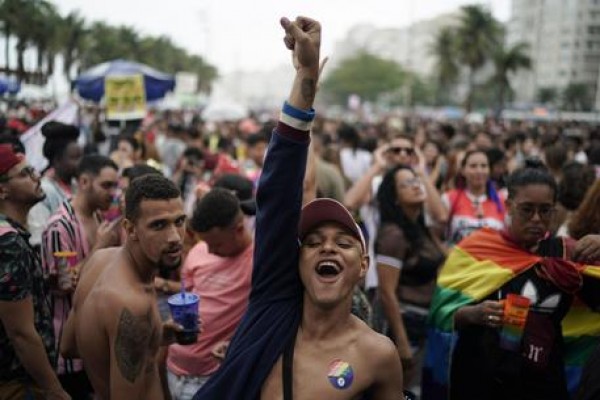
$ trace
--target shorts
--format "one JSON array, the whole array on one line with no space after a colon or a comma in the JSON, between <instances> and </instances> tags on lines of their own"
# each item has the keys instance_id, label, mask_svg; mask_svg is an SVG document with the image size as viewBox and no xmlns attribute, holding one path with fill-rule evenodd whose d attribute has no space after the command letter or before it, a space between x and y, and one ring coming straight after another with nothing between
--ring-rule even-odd
<instances>
[{"instance_id":1,"label":"shorts","mask_svg":"<svg viewBox=\"0 0 600 400\"><path fill-rule=\"evenodd\" d=\"M167 377L169 389L171 394L172 400L191 400L199 389L207 382L210 376L192 376L182 375L180 376L175 374L169 370L167 370Z\"/></svg>"}]
</instances>

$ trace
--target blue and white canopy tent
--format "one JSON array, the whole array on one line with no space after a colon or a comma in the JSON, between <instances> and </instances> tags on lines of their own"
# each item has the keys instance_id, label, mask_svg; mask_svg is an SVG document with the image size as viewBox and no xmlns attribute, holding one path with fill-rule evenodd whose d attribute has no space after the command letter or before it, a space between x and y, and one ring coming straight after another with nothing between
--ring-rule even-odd
<instances>
[{"instance_id":1,"label":"blue and white canopy tent","mask_svg":"<svg viewBox=\"0 0 600 400\"><path fill-rule=\"evenodd\" d=\"M163 98L167 92L174 90L175 86L175 80L174 76L158 71L146 65L131 61L119 59L100 64L85 71L74 81L74 87L78 94L84 99L93 101L99 103L105 94L105 82L107 77L118 77L142 75L145 92L145 100L149 102Z\"/></svg>"},{"instance_id":2,"label":"blue and white canopy tent","mask_svg":"<svg viewBox=\"0 0 600 400\"><path fill-rule=\"evenodd\" d=\"M21 87L19 82L15 80L3 77L0 77L0 95L4 95L6 93L13 95L19 92Z\"/></svg>"}]
</instances>

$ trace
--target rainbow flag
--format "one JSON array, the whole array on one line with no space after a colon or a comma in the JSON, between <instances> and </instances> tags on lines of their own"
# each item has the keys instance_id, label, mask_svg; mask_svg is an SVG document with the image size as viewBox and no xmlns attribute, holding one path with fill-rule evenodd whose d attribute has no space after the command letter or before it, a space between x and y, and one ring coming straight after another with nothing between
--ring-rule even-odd
<instances>
[{"instance_id":1,"label":"rainbow flag","mask_svg":"<svg viewBox=\"0 0 600 400\"><path fill-rule=\"evenodd\" d=\"M457 336L453 325L454 313L462 306L479 302L497 290L516 276L526 271L541 261L541 257L527 252L509 241L496 231L484 228L474 233L455 246L448 257L440 273L430 309L427 349L424 364L422 400L444 400L448 398L448 390L450 367L452 352ZM563 322L563 335L567 349L565 361L569 389L571 393L577 388L583 365L596 344L600 335L600 314L594 313L578 299ZM582 275L600 279L600 266L576 265ZM563 242L563 252L567 251Z\"/></svg>"}]
</instances>

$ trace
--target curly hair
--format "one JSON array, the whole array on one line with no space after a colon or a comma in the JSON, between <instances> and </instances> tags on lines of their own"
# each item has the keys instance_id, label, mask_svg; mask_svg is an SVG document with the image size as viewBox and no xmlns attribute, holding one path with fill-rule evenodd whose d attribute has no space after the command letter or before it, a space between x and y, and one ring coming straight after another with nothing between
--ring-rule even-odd
<instances>
[{"instance_id":1,"label":"curly hair","mask_svg":"<svg viewBox=\"0 0 600 400\"><path fill-rule=\"evenodd\" d=\"M421 244L424 235L429 235L429 231L426 227L423 213L420 214L416 222L410 220L405 214L401 206L398 205L398 201L396 187L396 173L401 170L407 170L414 174L414 172L411 167L404 165L398 165L387 171L377 192L377 198L380 214L381 223L394 223L404 232L405 236L412 245L417 246Z\"/></svg>"},{"instance_id":2,"label":"curly hair","mask_svg":"<svg viewBox=\"0 0 600 400\"><path fill-rule=\"evenodd\" d=\"M600 233L600 214L598 211L598 204L600 201L600 180L596 180L594 184L589 189L584 197L578 210L574 213L568 226L570 236L577 240L588 234L596 234Z\"/></svg>"},{"instance_id":3,"label":"curly hair","mask_svg":"<svg viewBox=\"0 0 600 400\"><path fill-rule=\"evenodd\" d=\"M516 170L509 176L507 181L508 197L510 199L514 199L519 188L531 185L546 185L553 191L553 201L556 202L558 197L558 184L548 169L541 160L534 158L525 159L525 166Z\"/></svg>"},{"instance_id":4,"label":"curly hair","mask_svg":"<svg viewBox=\"0 0 600 400\"><path fill-rule=\"evenodd\" d=\"M239 200L231 190L217 187L212 189L196 203L194 211L190 221L190 226L194 231L202 233L207 232L213 228L226 228L231 226L237 219L241 212Z\"/></svg>"},{"instance_id":5,"label":"curly hair","mask_svg":"<svg viewBox=\"0 0 600 400\"><path fill-rule=\"evenodd\" d=\"M125 217L130 221L134 222L139 218L141 202L144 200L169 200L178 198L182 195L173 182L161 175L153 174L148 174L133 180L127 190L125 197Z\"/></svg>"}]
</instances>

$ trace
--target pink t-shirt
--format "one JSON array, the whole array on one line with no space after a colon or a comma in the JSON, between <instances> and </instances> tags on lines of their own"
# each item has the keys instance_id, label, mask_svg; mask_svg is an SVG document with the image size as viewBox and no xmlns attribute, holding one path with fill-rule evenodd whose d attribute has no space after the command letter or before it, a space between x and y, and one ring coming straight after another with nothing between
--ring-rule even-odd
<instances>
[{"instance_id":1,"label":"pink t-shirt","mask_svg":"<svg viewBox=\"0 0 600 400\"><path fill-rule=\"evenodd\" d=\"M170 346L167 361L168 369L178 375L206 376L214 373L218 368L220 364L212 354L213 347L219 342L231 339L247 307L251 287L253 244L237 256L224 258L209 253L205 242L200 242L191 249L184 263L181 274L187 288L200 296L199 311L203 331L198 337L198 341L191 345L179 345L175 344Z\"/></svg>"}]
</instances>

